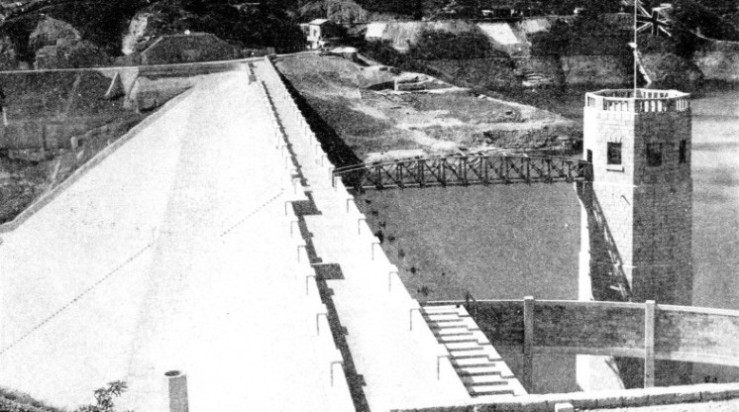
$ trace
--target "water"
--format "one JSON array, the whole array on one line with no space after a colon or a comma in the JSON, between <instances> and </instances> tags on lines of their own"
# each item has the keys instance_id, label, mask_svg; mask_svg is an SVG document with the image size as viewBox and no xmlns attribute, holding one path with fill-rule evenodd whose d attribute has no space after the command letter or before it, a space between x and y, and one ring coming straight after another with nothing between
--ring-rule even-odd
<instances>
[{"instance_id":1,"label":"water","mask_svg":"<svg viewBox=\"0 0 739 412\"><path fill-rule=\"evenodd\" d=\"M401 191L370 192L360 197L359 202L376 230L384 222L385 249L391 259L398 265L407 288L418 300L462 299L468 290L477 298L521 298L528 294L543 299L577 299L578 255L580 247L580 207L573 186L561 183L552 185L545 184L457 188L414 189ZM694 184L693 235L694 286L693 305L739 310L739 174L739 89L729 90L714 88L705 91L693 101L693 133L692 168ZM570 371L557 379L546 379L546 371L537 374L541 392L576 390L571 356L555 360L547 358L548 366L542 369ZM739 381L738 369L696 364L694 379L701 382L704 375L716 376L722 381ZM572 113L578 110L582 100L568 95L563 98L563 110Z\"/></svg>"},{"instance_id":2,"label":"water","mask_svg":"<svg viewBox=\"0 0 739 412\"><path fill-rule=\"evenodd\" d=\"M694 305L730 309L739 309L739 121L739 89L727 92L713 91L693 101L693 134L692 169L694 184L693 234L694 284Z\"/></svg>"}]
</instances>

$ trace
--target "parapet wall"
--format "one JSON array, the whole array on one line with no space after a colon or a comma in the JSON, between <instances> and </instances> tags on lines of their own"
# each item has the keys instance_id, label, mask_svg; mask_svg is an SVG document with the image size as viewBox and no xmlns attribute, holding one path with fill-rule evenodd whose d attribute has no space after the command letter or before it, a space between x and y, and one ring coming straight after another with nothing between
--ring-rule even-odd
<instances>
[{"instance_id":1,"label":"parapet wall","mask_svg":"<svg viewBox=\"0 0 739 412\"><path fill-rule=\"evenodd\" d=\"M662 112L678 112L687 111L690 107L689 95L675 90L659 90L637 89L635 91L630 89L606 89L586 94L585 107L606 111L621 111L639 113Z\"/></svg>"},{"instance_id":2,"label":"parapet wall","mask_svg":"<svg viewBox=\"0 0 739 412\"><path fill-rule=\"evenodd\" d=\"M501 400L486 402L480 398L476 404L412 409L395 409L391 412L555 412L557 405L568 403L578 410L587 409L630 408L644 406L696 402L711 402L739 398L739 384L699 384L697 385L664 387L610 391L584 392L537 395L527 395Z\"/></svg>"},{"instance_id":3,"label":"parapet wall","mask_svg":"<svg viewBox=\"0 0 739 412\"><path fill-rule=\"evenodd\" d=\"M533 345L535 351L545 351L566 353L643 357L645 352L645 322L646 304L640 303L560 301L536 300L534 306L533 318L534 328ZM684 361L739 366L739 311L667 305L655 305L654 350L656 359ZM515 348L524 348L524 303L520 300L481 300L465 305L468 311L492 343L497 346L511 346ZM463 304L463 302L430 302L434 304Z\"/></svg>"}]
</instances>

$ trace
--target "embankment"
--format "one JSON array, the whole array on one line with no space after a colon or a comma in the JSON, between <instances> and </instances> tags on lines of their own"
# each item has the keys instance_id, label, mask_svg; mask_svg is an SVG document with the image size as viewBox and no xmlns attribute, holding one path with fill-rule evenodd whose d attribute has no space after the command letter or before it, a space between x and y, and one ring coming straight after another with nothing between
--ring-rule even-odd
<instances>
[{"instance_id":1,"label":"embankment","mask_svg":"<svg viewBox=\"0 0 739 412\"><path fill-rule=\"evenodd\" d=\"M695 52L693 56L693 61L702 72L707 80L715 80L735 82L739 81L739 42L712 40L714 41L705 40Z\"/></svg>"},{"instance_id":2,"label":"embankment","mask_svg":"<svg viewBox=\"0 0 739 412\"><path fill-rule=\"evenodd\" d=\"M381 43L412 60L418 60L417 55L428 54L429 45L423 41L428 34L441 32L453 35L481 35L487 39L495 57L485 60L489 73L477 69L481 61L478 56L458 59L453 63L443 59L425 60L420 64L446 79L455 78L462 84L502 91L541 86L597 86L611 87L630 84L633 74L633 56L630 48L632 24L623 14L604 14L595 19L580 18L575 16L556 16L529 18L516 22L496 22L474 23L456 20L432 22L396 22L372 23L367 30L366 41ZM655 86L692 88L704 80L739 81L739 42L712 40L695 33L695 50L691 54L679 45L687 40L654 37L643 33L638 41L647 48L642 51L643 70ZM372 56L387 64L398 64L378 56Z\"/></svg>"}]
</instances>

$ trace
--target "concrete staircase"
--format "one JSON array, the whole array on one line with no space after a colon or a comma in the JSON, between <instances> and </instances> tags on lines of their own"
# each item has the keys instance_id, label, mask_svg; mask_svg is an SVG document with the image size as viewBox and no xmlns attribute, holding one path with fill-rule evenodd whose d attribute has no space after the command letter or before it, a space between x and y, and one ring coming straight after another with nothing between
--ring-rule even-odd
<instances>
[{"instance_id":1,"label":"concrete staircase","mask_svg":"<svg viewBox=\"0 0 739 412\"><path fill-rule=\"evenodd\" d=\"M422 308L423 316L439 342L445 346L451 355L451 362L471 396L510 395L523 395L527 393L521 384L499 354L481 331L463 306L447 305L427 306Z\"/></svg>"}]
</instances>

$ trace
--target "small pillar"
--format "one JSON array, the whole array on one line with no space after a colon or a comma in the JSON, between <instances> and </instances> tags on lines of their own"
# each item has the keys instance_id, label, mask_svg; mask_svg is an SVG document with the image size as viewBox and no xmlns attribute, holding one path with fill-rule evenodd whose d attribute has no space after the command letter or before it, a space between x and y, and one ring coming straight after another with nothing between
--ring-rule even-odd
<instances>
[{"instance_id":1,"label":"small pillar","mask_svg":"<svg viewBox=\"0 0 739 412\"><path fill-rule=\"evenodd\" d=\"M524 336L523 359L523 380L522 384L529 393L533 393L533 363L534 323L534 313L535 299L531 296L526 296L523 301L524 305Z\"/></svg>"},{"instance_id":2,"label":"small pillar","mask_svg":"<svg viewBox=\"0 0 739 412\"><path fill-rule=\"evenodd\" d=\"M645 301L645 328L644 343L645 347L644 370L644 388L655 387L655 353L654 349L655 343L655 320L656 306L655 301L651 300Z\"/></svg>"},{"instance_id":3,"label":"small pillar","mask_svg":"<svg viewBox=\"0 0 739 412\"><path fill-rule=\"evenodd\" d=\"M172 370L164 373L168 380L169 392L169 412L188 412L188 396L186 375L180 371L176 370Z\"/></svg>"}]
</instances>

